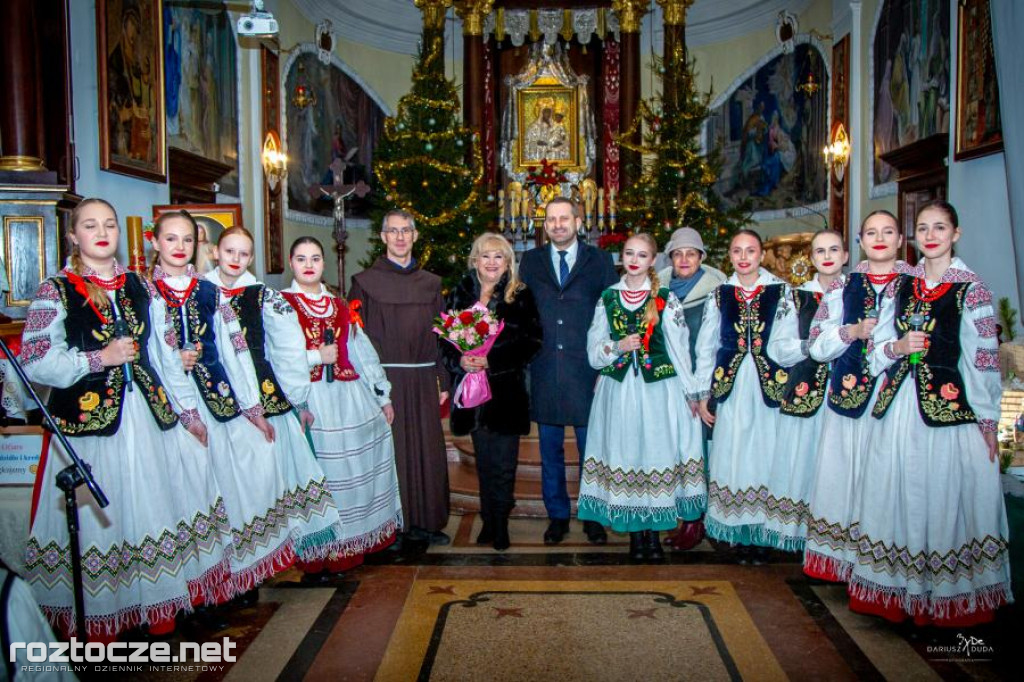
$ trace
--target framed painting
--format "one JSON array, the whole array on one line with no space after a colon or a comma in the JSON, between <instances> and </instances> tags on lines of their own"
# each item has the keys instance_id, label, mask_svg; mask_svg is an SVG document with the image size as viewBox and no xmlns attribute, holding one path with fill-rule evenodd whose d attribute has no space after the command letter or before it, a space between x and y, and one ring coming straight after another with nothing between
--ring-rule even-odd
<instances>
[{"instance_id":1,"label":"framed painting","mask_svg":"<svg viewBox=\"0 0 1024 682\"><path fill-rule=\"evenodd\" d=\"M518 136L516 141L517 161L515 172L524 172L531 166L537 166L544 160L557 165L560 171L581 170L578 122L578 102L576 89L559 85L540 85L521 89L517 92Z\"/></svg>"},{"instance_id":2,"label":"framed painting","mask_svg":"<svg viewBox=\"0 0 1024 682\"><path fill-rule=\"evenodd\" d=\"M1000 111L999 91L995 67L990 7L990 0L960 0L958 8L957 39L958 43L956 125L954 159L958 161L994 153L1003 150L1003 138Z\"/></svg>"},{"instance_id":3,"label":"framed painting","mask_svg":"<svg viewBox=\"0 0 1024 682\"><path fill-rule=\"evenodd\" d=\"M216 267L216 244L222 232L227 228L243 225L242 204L217 204L153 205L153 217L154 221L164 213L185 210L196 220L199 230L195 259L195 268L201 274L205 274Z\"/></svg>"},{"instance_id":4,"label":"framed painting","mask_svg":"<svg viewBox=\"0 0 1024 682\"><path fill-rule=\"evenodd\" d=\"M229 166L233 169L218 181L221 187L220 192L233 197L240 197L239 180L238 49L231 18L226 7L218 7L207 0L164 0L163 21L167 139L168 145Z\"/></svg>"},{"instance_id":5,"label":"framed painting","mask_svg":"<svg viewBox=\"0 0 1024 682\"><path fill-rule=\"evenodd\" d=\"M164 64L162 54L162 0L97 0L97 39L99 140L101 169L159 182L167 181L166 130L164 99Z\"/></svg>"}]
</instances>

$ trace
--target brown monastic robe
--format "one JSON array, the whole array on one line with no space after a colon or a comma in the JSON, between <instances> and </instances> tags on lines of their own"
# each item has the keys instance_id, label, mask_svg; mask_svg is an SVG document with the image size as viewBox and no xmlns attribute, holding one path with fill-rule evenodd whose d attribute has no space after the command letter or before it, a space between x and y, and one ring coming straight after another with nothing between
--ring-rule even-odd
<instances>
[{"instance_id":1,"label":"brown monastic robe","mask_svg":"<svg viewBox=\"0 0 1024 682\"><path fill-rule=\"evenodd\" d=\"M432 330L434 319L442 309L441 278L415 266L405 269L382 256L368 269L354 276L349 301L360 301L365 332L375 346L392 387L391 395L395 418L392 429L406 532L414 527L435 532L445 527L449 513L449 492L446 451L440 416L439 391L449 391L449 378L441 363L437 336ZM425 365L420 367L400 367L395 365Z\"/></svg>"}]
</instances>

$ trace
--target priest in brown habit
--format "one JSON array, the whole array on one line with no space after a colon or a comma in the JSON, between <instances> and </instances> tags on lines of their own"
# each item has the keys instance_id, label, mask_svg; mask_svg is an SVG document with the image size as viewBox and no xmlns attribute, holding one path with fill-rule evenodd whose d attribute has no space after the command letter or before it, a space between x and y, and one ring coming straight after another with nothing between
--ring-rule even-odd
<instances>
[{"instance_id":1,"label":"priest in brown habit","mask_svg":"<svg viewBox=\"0 0 1024 682\"><path fill-rule=\"evenodd\" d=\"M354 276L349 299L360 302L365 332L374 344L392 387L391 397L395 412L392 428L406 535L410 540L447 545L451 539L441 530L446 526L449 513L449 490L446 452L439 407L448 397L449 378L440 361L437 336L432 331L434 319L442 309L441 278L418 268L411 251L418 236L412 214L394 209L384 217L380 236L386 246L386 255L379 257L370 268Z\"/></svg>"}]
</instances>

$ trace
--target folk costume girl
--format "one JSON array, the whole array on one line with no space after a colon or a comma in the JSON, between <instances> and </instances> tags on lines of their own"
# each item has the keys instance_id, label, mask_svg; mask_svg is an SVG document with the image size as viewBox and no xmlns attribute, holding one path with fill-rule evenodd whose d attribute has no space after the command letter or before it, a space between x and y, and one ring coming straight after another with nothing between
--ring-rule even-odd
<instances>
[{"instance_id":1,"label":"folk costume girl","mask_svg":"<svg viewBox=\"0 0 1024 682\"><path fill-rule=\"evenodd\" d=\"M373 346L360 327L358 313L343 300L330 294L322 282L324 262L322 245L314 238L302 237L291 246L290 263L295 278L290 288L282 292L298 315L306 350L307 366L312 384L309 394L309 409L317 418L310 428L314 451L325 473L341 519L342 535L337 553L324 560L306 563L300 567L308 573L337 573L360 565L365 555L385 548L393 543L402 521L401 506L390 424L395 417L389 397L390 386Z\"/></svg>"},{"instance_id":2,"label":"folk costume girl","mask_svg":"<svg viewBox=\"0 0 1024 682\"><path fill-rule=\"evenodd\" d=\"M778 322L770 343L769 353L775 356L786 368L788 376L780 407L778 446L772 462L768 488L772 493L767 502L766 538L774 548L786 551L802 551L807 534L808 498L813 477L824 413L822 409L828 384L829 366L808 356L810 329L823 295L840 276L848 257L841 234L830 230L823 230L814 236L811 243L811 259L816 271L816 276L792 292L794 304ZM779 339L800 339L799 347L789 343L778 349Z\"/></svg>"},{"instance_id":3,"label":"folk costume girl","mask_svg":"<svg viewBox=\"0 0 1024 682\"><path fill-rule=\"evenodd\" d=\"M167 305L176 344L182 351L191 380L187 390L172 391L172 401L182 409L182 419L208 433L209 452L224 498L233 537L231 558L232 582L224 589L253 598L259 583L292 565L295 559L286 502L288 494L283 472L274 450L274 430L263 415L264 409L255 386L248 382L232 384L229 376L254 376L255 369L234 309L219 303L219 292L215 284L199 277L191 265L196 245L197 224L186 211L163 213L155 223L152 244L155 254L152 270L153 284Z\"/></svg>"},{"instance_id":4,"label":"folk costume girl","mask_svg":"<svg viewBox=\"0 0 1024 682\"><path fill-rule=\"evenodd\" d=\"M296 313L280 293L258 282L247 269L252 260L254 244L252 236L244 227L236 226L222 232L216 245L217 267L205 276L220 289L220 305L228 305L239 320L255 373L239 376L231 372L248 368L248 364L236 363L225 365L232 386L248 383L258 392L264 415L275 431L274 455L282 468L286 484L285 508L291 520L296 554L304 561L322 560L335 550L341 535L341 526L333 497L327 487L324 471L318 464L305 431L315 421L308 407L310 376L306 368L306 351ZM233 352L227 339L218 337L219 352L223 354Z\"/></svg>"},{"instance_id":5,"label":"folk costume girl","mask_svg":"<svg viewBox=\"0 0 1024 682\"><path fill-rule=\"evenodd\" d=\"M538 310L531 291L518 278L513 250L506 238L486 232L474 241L469 258L470 271L447 297L445 308L456 313L478 306L489 309L503 326L488 353L483 356L465 355L449 341L441 341L441 351L455 386L471 373L486 372L492 398L477 407L463 408L453 405L450 422L453 435L471 434L476 460L480 491L482 527L476 544L491 544L499 552L510 547L508 520L515 503L514 493L520 438L530 432L529 405L525 374L526 367L541 349L543 333Z\"/></svg>"},{"instance_id":6,"label":"folk costume girl","mask_svg":"<svg viewBox=\"0 0 1024 682\"><path fill-rule=\"evenodd\" d=\"M749 230L741 230L732 239L729 256L735 271L707 304L697 346L697 385L704 390L699 412L707 425L715 424L709 456L708 507L705 524L709 537L741 546L740 562L762 562L766 553L746 549L752 546L772 546L766 528L771 492L768 488L772 460L777 443L778 411L789 375L779 363L778 353L791 358L790 347L799 352L800 340L794 336L773 341L776 323L793 307L788 285L759 266L764 254L760 236Z\"/></svg>"},{"instance_id":7,"label":"folk costume girl","mask_svg":"<svg viewBox=\"0 0 1024 682\"><path fill-rule=\"evenodd\" d=\"M927 204L917 215L915 235L923 260L896 290L894 305L883 308L870 358L873 372L885 374L872 416L881 421L872 431L866 450L865 478L854 513L858 525L852 532L858 548L849 583L851 609L897 621L911 616L917 624L963 627L991 621L997 608L1012 601L1007 543L1008 527L998 469L996 432L1001 395L995 322L990 290L951 250L961 234L955 209L944 201Z\"/></svg>"},{"instance_id":8,"label":"folk costume girl","mask_svg":"<svg viewBox=\"0 0 1024 682\"><path fill-rule=\"evenodd\" d=\"M226 554L231 541L224 508L200 441L181 428L167 393L187 383L178 354L165 342L163 310L144 281L115 262L119 232L114 208L101 199L86 199L72 211L69 238L71 254L69 266L43 283L28 312L21 358L30 380L51 387L49 406L60 428L90 468L111 504L101 511L83 487L79 489L79 519L87 632L90 641L111 641L122 631L145 623L152 635L172 632L176 614L212 597L216 586L229 578ZM43 611L61 634L75 634L70 553L63 495L54 482L57 473L71 462L55 438L43 455L37 474L32 524L26 557L26 576ZM130 337L117 338L119 321L126 323Z\"/></svg>"},{"instance_id":9,"label":"folk costume girl","mask_svg":"<svg viewBox=\"0 0 1024 682\"><path fill-rule=\"evenodd\" d=\"M803 571L812 577L837 582L848 581L856 548L850 537L854 501L860 489L868 435L878 422L869 417L881 384L869 370L869 351L873 346L872 337L882 306L892 302L883 294L908 267L896 258L903 241L898 221L889 211L875 211L867 216L860 228L860 242L866 257L850 274L833 282L819 306L810 334L812 359L832 365L808 498L808 523Z\"/></svg>"},{"instance_id":10,"label":"folk costume girl","mask_svg":"<svg viewBox=\"0 0 1024 682\"><path fill-rule=\"evenodd\" d=\"M628 238L621 255L626 272L621 281L603 292L588 333L588 353L591 366L600 371L589 422L591 426L581 479L578 518L609 526L616 532L630 532L630 557L635 560L664 560L658 531L675 529L678 519L691 520L699 518L705 507L706 493L700 423L686 399L695 392L689 360L688 333L681 304L666 287L662 287L653 265L658 246L651 236L641 233Z\"/></svg>"}]
</instances>

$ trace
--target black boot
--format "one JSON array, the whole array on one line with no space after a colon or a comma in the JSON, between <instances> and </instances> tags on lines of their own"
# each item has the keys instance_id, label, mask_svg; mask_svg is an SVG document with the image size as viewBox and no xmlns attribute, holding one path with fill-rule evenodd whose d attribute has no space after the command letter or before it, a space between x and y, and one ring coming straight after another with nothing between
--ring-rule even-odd
<instances>
[{"instance_id":1,"label":"black boot","mask_svg":"<svg viewBox=\"0 0 1024 682\"><path fill-rule=\"evenodd\" d=\"M664 561L665 555L661 545L658 531L645 531L645 547L648 560L656 561Z\"/></svg>"},{"instance_id":2,"label":"black boot","mask_svg":"<svg viewBox=\"0 0 1024 682\"><path fill-rule=\"evenodd\" d=\"M630 532L630 541L629 558L633 561L644 561L646 557L644 545L644 532Z\"/></svg>"},{"instance_id":3,"label":"black boot","mask_svg":"<svg viewBox=\"0 0 1024 682\"><path fill-rule=\"evenodd\" d=\"M476 544L481 545L491 544L495 539L495 529L493 523L493 516L488 512L481 512L480 516L482 523L481 530L476 539Z\"/></svg>"},{"instance_id":4,"label":"black boot","mask_svg":"<svg viewBox=\"0 0 1024 682\"><path fill-rule=\"evenodd\" d=\"M508 524L509 524L509 518L507 513L498 514L491 518L494 527L493 542L493 548L498 551L504 551L510 547L510 540Z\"/></svg>"}]
</instances>

